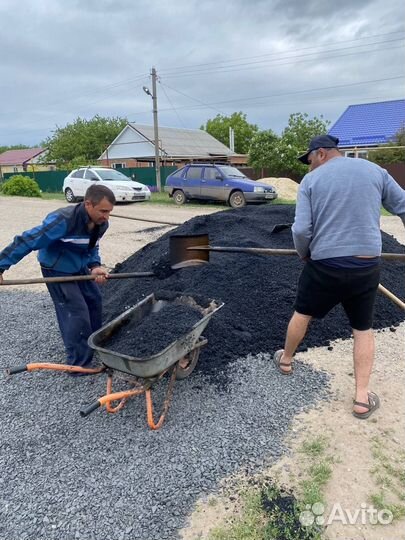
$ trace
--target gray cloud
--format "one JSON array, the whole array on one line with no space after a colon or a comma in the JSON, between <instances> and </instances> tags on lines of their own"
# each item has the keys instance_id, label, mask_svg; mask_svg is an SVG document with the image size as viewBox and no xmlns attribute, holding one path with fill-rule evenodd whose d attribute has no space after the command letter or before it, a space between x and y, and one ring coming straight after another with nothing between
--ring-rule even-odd
<instances>
[{"instance_id":1,"label":"gray cloud","mask_svg":"<svg viewBox=\"0 0 405 540\"><path fill-rule=\"evenodd\" d=\"M20 0L17 10L14 0L2 0L0 7L2 26L0 41L2 68L0 84L0 144L35 144L49 135L56 125L64 125L79 116L89 118L96 114L108 116L125 116L141 123L152 123L151 100L142 90L143 85L150 85L149 73L152 66L157 68L161 83L158 87L159 119L162 125L197 128L218 113L229 114L239 110L246 113L249 121L279 132L285 127L289 114L300 111L336 120L348 105L372 100L397 99L403 97L403 79L384 81L404 74L403 59L404 41L389 41L405 36L403 23L405 8L402 0L366 0L359 2L343 0L337 5L315 0L235 0L231 2L223 0L167 0L156 2L141 0L75 0L68 2L60 0ZM341 86L378 79L383 81L355 86ZM311 88L314 92L298 93Z\"/></svg>"}]
</instances>

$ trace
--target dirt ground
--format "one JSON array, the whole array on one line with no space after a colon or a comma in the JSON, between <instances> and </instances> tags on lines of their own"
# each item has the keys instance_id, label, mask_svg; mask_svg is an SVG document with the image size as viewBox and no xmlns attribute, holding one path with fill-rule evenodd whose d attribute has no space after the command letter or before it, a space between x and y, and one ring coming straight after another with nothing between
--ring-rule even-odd
<instances>
[{"instance_id":1,"label":"dirt ground","mask_svg":"<svg viewBox=\"0 0 405 540\"><path fill-rule=\"evenodd\" d=\"M403 421L405 410L403 383L405 371L404 358L405 322L394 332L388 330L376 334L376 360L372 378L372 387L381 397L381 409L368 421L356 420L350 413L353 388L352 339L334 343L332 352L325 347L313 349L299 355L301 359L317 368L327 370L332 376L331 382L334 399L326 403L322 403L308 413L299 415L291 428L290 454L262 474L271 478L278 474L285 486L292 486L301 473L302 457L297 450L303 441L322 435L329 439L329 450L334 456L333 474L326 490L328 509L337 503L352 512L369 504L368 497L378 491L371 469L376 465L371 448L376 436L382 441L385 454L394 459L400 455L405 437L405 427ZM168 227L147 231L158 224L111 218L111 226L101 244L102 259L108 267L112 267L146 244L155 240L163 233L169 231ZM15 235L40 223L44 216L51 211L64 205L63 201L48 201L19 198L0 197L0 249L4 248ZM186 540L207 538L211 527L222 524L233 512L236 503L225 498L213 505L207 500L200 501L190 519L190 526L182 532ZM374 525L359 523L352 525L335 522L326 529L327 539L399 540L404 538L404 521L387 525ZM181 223L197 215L213 213L216 209L201 207L179 207L139 203L130 205L119 205L114 209L116 214ZM16 279L41 277L34 253L4 274L4 279ZM381 228L405 245L405 231L401 221L394 217L381 217ZM45 290L45 285L23 286L25 290Z\"/></svg>"}]
</instances>

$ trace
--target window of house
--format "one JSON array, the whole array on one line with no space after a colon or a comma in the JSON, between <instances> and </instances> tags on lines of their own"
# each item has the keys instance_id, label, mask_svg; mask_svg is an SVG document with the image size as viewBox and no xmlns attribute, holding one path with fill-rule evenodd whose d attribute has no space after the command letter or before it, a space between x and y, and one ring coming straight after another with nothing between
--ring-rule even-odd
<instances>
[{"instance_id":1,"label":"window of house","mask_svg":"<svg viewBox=\"0 0 405 540\"><path fill-rule=\"evenodd\" d=\"M18 172L18 167L13 167L13 172Z\"/></svg>"},{"instance_id":2,"label":"window of house","mask_svg":"<svg viewBox=\"0 0 405 540\"><path fill-rule=\"evenodd\" d=\"M356 158L354 157L365 159L369 158L368 157L368 152L366 151L356 151L358 152L352 151L346 151L345 153L345 157Z\"/></svg>"},{"instance_id":3,"label":"window of house","mask_svg":"<svg viewBox=\"0 0 405 540\"><path fill-rule=\"evenodd\" d=\"M112 167L115 169L126 168L126 163L114 163L113 162Z\"/></svg>"}]
</instances>

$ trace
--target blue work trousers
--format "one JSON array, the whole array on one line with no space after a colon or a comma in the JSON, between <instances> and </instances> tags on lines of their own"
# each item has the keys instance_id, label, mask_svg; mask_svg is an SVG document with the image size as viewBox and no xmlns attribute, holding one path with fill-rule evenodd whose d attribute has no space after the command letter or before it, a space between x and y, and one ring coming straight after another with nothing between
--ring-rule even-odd
<instances>
[{"instance_id":1,"label":"blue work trousers","mask_svg":"<svg viewBox=\"0 0 405 540\"><path fill-rule=\"evenodd\" d=\"M93 281L76 281L63 283L46 283L55 307L58 323L65 347L67 356L67 364L74 366L87 367L91 364L93 353L87 342L89 336L102 326L102 300L99 286ZM67 275L60 272L42 268L43 277L62 277Z\"/></svg>"}]
</instances>

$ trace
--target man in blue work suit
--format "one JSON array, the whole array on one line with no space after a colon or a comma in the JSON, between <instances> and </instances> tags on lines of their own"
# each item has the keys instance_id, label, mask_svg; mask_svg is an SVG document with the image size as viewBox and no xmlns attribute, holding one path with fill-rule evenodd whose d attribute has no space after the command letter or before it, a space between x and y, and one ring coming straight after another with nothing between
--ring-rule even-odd
<instances>
[{"instance_id":1,"label":"man in blue work suit","mask_svg":"<svg viewBox=\"0 0 405 540\"><path fill-rule=\"evenodd\" d=\"M90 334L100 328L102 323L102 303L98 283L105 283L107 276L107 270L101 266L99 251L99 240L107 230L109 216L115 203L115 197L112 191L105 186L94 184L88 188L82 203L59 209L47 215L42 224L15 237L12 243L0 252L0 286L3 280L2 273L33 251L38 251L38 259L44 277L57 277L92 274L97 276L95 280L57 283L48 283L47 287L53 301L60 330L66 350L68 365L86 368L91 367L93 352L86 342Z\"/></svg>"}]
</instances>

